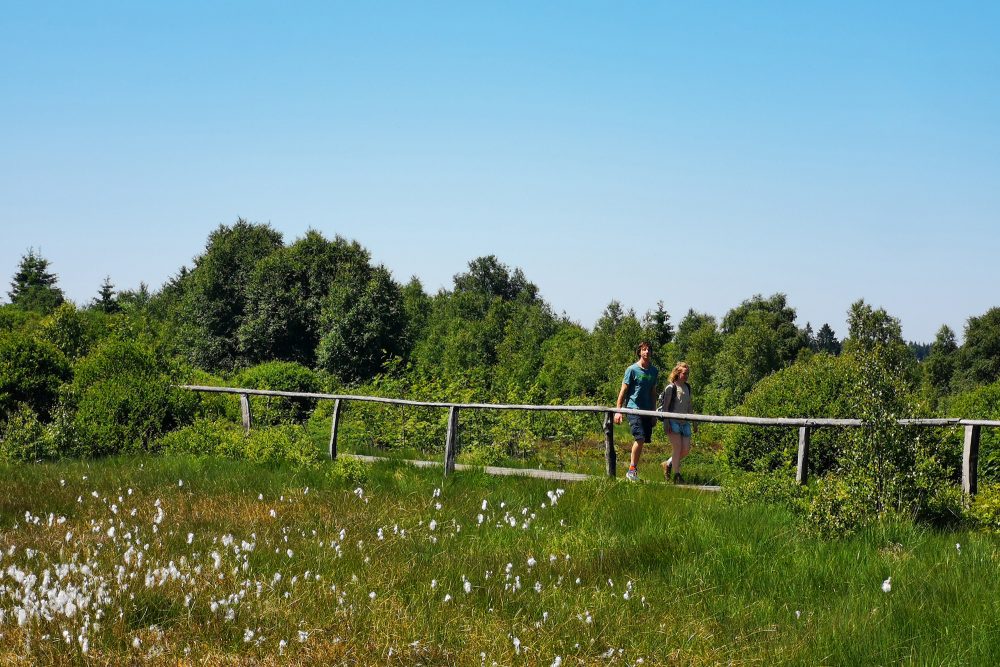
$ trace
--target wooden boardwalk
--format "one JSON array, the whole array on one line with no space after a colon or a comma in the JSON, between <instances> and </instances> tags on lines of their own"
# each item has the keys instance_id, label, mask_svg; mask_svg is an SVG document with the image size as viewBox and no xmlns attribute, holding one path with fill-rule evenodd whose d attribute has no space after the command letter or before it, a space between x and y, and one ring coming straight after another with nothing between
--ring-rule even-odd
<instances>
[{"instance_id":1,"label":"wooden boardwalk","mask_svg":"<svg viewBox=\"0 0 1000 667\"><path fill-rule=\"evenodd\" d=\"M496 466L476 466L461 464L455 464L455 470L481 470L490 475L507 476L518 476L565 481L582 481L595 478L605 478L604 474L599 476L578 473L533 469L500 467ZM376 462L393 461L419 467L441 467L444 463L436 461L397 459L364 455L341 453L340 457L348 457L372 463ZM708 485L678 484L679 488L691 489L708 492L717 492L721 490L720 486ZM662 480L656 480L660 483L667 484Z\"/></svg>"}]
</instances>

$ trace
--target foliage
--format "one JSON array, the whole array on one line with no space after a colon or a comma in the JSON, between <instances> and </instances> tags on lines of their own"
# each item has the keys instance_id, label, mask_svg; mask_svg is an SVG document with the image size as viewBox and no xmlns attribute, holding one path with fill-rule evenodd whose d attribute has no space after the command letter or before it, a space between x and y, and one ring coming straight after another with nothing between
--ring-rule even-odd
<instances>
[{"instance_id":1,"label":"foliage","mask_svg":"<svg viewBox=\"0 0 1000 667\"><path fill-rule=\"evenodd\" d=\"M853 396L856 361L850 356L833 357L825 354L816 354L805 361L797 363L761 380L754 387L737 411L739 415L755 417L853 418ZM736 425L727 430L724 439L726 459L730 466L737 469L767 471L780 469L796 461L798 430L786 427L764 427ZM821 475L833 469L849 435L842 429L812 429L808 464L811 475Z\"/></svg>"},{"instance_id":2,"label":"foliage","mask_svg":"<svg viewBox=\"0 0 1000 667\"><path fill-rule=\"evenodd\" d=\"M64 302L63 292L57 285L58 277L48 269L50 262L39 254L33 249L29 249L28 253L22 256L17 271L13 277L8 295L12 304L26 310L47 314Z\"/></svg>"},{"instance_id":3,"label":"foliage","mask_svg":"<svg viewBox=\"0 0 1000 667\"><path fill-rule=\"evenodd\" d=\"M816 352L824 352L833 355L838 355L841 351L841 343L837 338L835 333L828 323L824 323L816 334L815 339L811 342Z\"/></svg>"},{"instance_id":4,"label":"foliage","mask_svg":"<svg viewBox=\"0 0 1000 667\"><path fill-rule=\"evenodd\" d=\"M268 225L250 223L241 218L231 227L221 225L210 234L204 253L195 259L195 267L189 271L183 269L176 279L174 289L177 295L174 317L177 321L179 342L182 350L193 363L207 370L231 369L242 363L238 342L237 332L245 317L248 286L257 263L280 248L282 243L281 234Z\"/></svg>"},{"instance_id":5,"label":"foliage","mask_svg":"<svg viewBox=\"0 0 1000 667\"><path fill-rule=\"evenodd\" d=\"M338 282L330 292L324 305L320 320L323 333L317 349L317 362L320 367L346 382L357 382L373 377L387 361L403 353L406 342L406 316L399 287L384 267L379 266L372 270L368 281L361 283Z\"/></svg>"},{"instance_id":6,"label":"foliage","mask_svg":"<svg viewBox=\"0 0 1000 667\"><path fill-rule=\"evenodd\" d=\"M111 281L110 276L106 276L100 287L98 295L93 301L92 306L95 309L106 314L114 314L120 311L121 307L115 297L115 292L114 285Z\"/></svg>"},{"instance_id":7,"label":"foliage","mask_svg":"<svg viewBox=\"0 0 1000 667\"><path fill-rule=\"evenodd\" d=\"M68 403L75 411L74 421L80 449L72 454L90 456L150 450L159 436L192 420L199 399L192 393L172 387L170 373L177 372L140 344L111 338L105 341L76 365L74 379L67 396Z\"/></svg>"},{"instance_id":8,"label":"foliage","mask_svg":"<svg viewBox=\"0 0 1000 667\"><path fill-rule=\"evenodd\" d=\"M52 313L41 320L38 331L39 338L51 343L72 362L85 355L96 342L108 335L108 318L99 312L80 311L74 304L67 302L57 307Z\"/></svg>"},{"instance_id":9,"label":"foliage","mask_svg":"<svg viewBox=\"0 0 1000 667\"><path fill-rule=\"evenodd\" d=\"M1000 421L1000 380L990 384L972 389L953 396L946 404L946 415L960 416L967 419L990 420ZM979 478L989 482L1000 482L1000 428L982 428L980 433ZM943 442L946 449L957 452L962 451L963 429L950 429Z\"/></svg>"},{"instance_id":10,"label":"foliage","mask_svg":"<svg viewBox=\"0 0 1000 667\"><path fill-rule=\"evenodd\" d=\"M241 428L227 421L196 420L192 424L162 436L156 446L167 454L190 454L200 456L218 456L260 464L288 464L295 468L313 468L319 463L319 453L302 427L286 425L252 430L246 435Z\"/></svg>"},{"instance_id":11,"label":"foliage","mask_svg":"<svg viewBox=\"0 0 1000 667\"><path fill-rule=\"evenodd\" d=\"M315 393L320 391L319 379L314 371L294 362L272 361L252 367L241 372L234 379L236 386L244 388L278 391ZM251 406L254 423L262 425L274 425L284 423L301 423L307 420L315 404L315 399L251 396Z\"/></svg>"},{"instance_id":12,"label":"foliage","mask_svg":"<svg viewBox=\"0 0 1000 667\"><path fill-rule=\"evenodd\" d=\"M1000 485L990 484L980 487L968 508L967 514L977 527L996 533L1000 533Z\"/></svg>"},{"instance_id":13,"label":"foliage","mask_svg":"<svg viewBox=\"0 0 1000 667\"><path fill-rule=\"evenodd\" d=\"M879 515L870 511L870 506L866 500L871 492L868 484L858 477L847 478L837 475L829 475L820 479L810 496L806 516L806 526L820 536L828 538L843 538L874 522Z\"/></svg>"},{"instance_id":14,"label":"foliage","mask_svg":"<svg viewBox=\"0 0 1000 667\"><path fill-rule=\"evenodd\" d=\"M327 476L336 483L343 485L352 486L364 485L369 481L371 466L358 459L350 457L340 457L326 469Z\"/></svg>"},{"instance_id":15,"label":"foliage","mask_svg":"<svg viewBox=\"0 0 1000 667\"><path fill-rule=\"evenodd\" d=\"M240 324L238 334L241 356L252 362L275 360L293 361L309 366L316 365L317 349L324 331L323 318L331 319L331 313L324 311L330 293L346 285L354 287L371 279L370 254L356 242L349 242L338 236L330 242L317 230L310 230L290 246L277 249L254 265L247 288L245 316ZM333 313L332 319L336 320L340 313Z\"/></svg>"},{"instance_id":16,"label":"foliage","mask_svg":"<svg viewBox=\"0 0 1000 667\"><path fill-rule=\"evenodd\" d=\"M1000 307L994 307L981 316L969 318L965 328L964 342L958 353L955 374L956 384L963 389L968 389L1000 380Z\"/></svg>"},{"instance_id":17,"label":"foliage","mask_svg":"<svg viewBox=\"0 0 1000 667\"><path fill-rule=\"evenodd\" d=\"M54 458L55 452L48 446L50 442L46 437L44 425L39 421L37 414L26 405L22 403L9 416L6 423L0 424L0 459L7 461L24 461L29 462L45 459Z\"/></svg>"},{"instance_id":18,"label":"foliage","mask_svg":"<svg viewBox=\"0 0 1000 667\"><path fill-rule=\"evenodd\" d=\"M947 325L943 325L936 334L936 339L931 345L929 354L922 363L923 368L922 381L922 393L934 405L950 392L950 387L955 368L958 347L955 334Z\"/></svg>"},{"instance_id":19,"label":"foliage","mask_svg":"<svg viewBox=\"0 0 1000 667\"><path fill-rule=\"evenodd\" d=\"M60 385L71 377L70 366L64 355L52 344L21 333L0 333L0 421L15 409L16 404L23 403L44 419L55 406Z\"/></svg>"},{"instance_id":20,"label":"foliage","mask_svg":"<svg viewBox=\"0 0 1000 667\"><path fill-rule=\"evenodd\" d=\"M714 360L714 369L711 384L707 389L706 402L703 407L708 412L726 414L739 404L758 381L781 367L780 348L782 344L777 331L768 317L758 310L750 313L733 332L725 336L721 348Z\"/></svg>"},{"instance_id":21,"label":"foliage","mask_svg":"<svg viewBox=\"0 0 1000 667\"><path fill-rule=\"evenodd\" d=\"M794 472L788 465L783 470L759 472L732 472L726 479L722 489L722 500L734 505L773 504L786 506L801 514L807 510L809 501L806 488L796 482Z\"/></svg>"}]
</instances>

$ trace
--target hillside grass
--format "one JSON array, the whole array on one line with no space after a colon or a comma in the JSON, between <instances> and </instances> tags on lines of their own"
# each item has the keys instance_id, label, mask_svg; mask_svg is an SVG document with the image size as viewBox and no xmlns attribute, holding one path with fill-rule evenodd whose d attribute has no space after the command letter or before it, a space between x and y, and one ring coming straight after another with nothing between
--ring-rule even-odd
<instances>
[{"instance_id":1,"label":"hillside grass","mask_svg":"<svg viewBox=\"0 0 1000 667\"><path fill-rule=\"evenodd\" d=\"M495 478L473 471L443 479L440 470L342 461L304 472L195 458L117 458L91 462L0 466L4 492L0 497L0 661L6 664L456 664L460 665L809 664L994 664L1000 657L1000 640L995 619L1000 611L1000 542L992 535L964 532L938 532L905 524L882 524L843 541L826 541L803 534L783 510L769 506L731 507L718 496L661 484L634 484L604 479L559 486L546 480Z\"/></svg>"}]
</instances>

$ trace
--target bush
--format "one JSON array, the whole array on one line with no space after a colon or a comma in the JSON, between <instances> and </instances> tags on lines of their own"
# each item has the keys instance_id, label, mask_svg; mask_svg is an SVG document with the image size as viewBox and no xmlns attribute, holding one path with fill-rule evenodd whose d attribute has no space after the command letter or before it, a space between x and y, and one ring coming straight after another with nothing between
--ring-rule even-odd
<instances>
[{"instance_id":1,"label":"bush","mask_svg":"<svg viewBox=\"0 0 1000 667\"><path fill-rule=\"evenodd\" d=\"M757 417L852 418L852 394L854 390L855 361L848 356L834 357L824 354L817 354L764 378L756 384L737 411L740 415ZM727 462L733 467L744 470L776 470L796 461L798 445L798 430L790 427L764 427L739 425L726 430L723 443ZM813 429L808 463L810 475L822 475L833 468L849 437L845 429Z\"/></svg>"},{"instance_id":2,"label":"bush","mask_svg":"<svg viewBox=\"0 0 1000 667\"><path fill-rule=\"evenodd\" d=\"M991 384L958 394L948 402L946 415L970 419L1000 420L1000 380ZM1000 428L981 428L979 460L979 478L984 481L993 482L1000 482ZM950 429L946 442L949 450L958 452L962 450L963 429Z\"/></svg>"},{"instance_id":3,"label":"bush","mask_svg":"<svg viewBox=\"0 0 1000 667\"><path fill-rule=\"evenodd\" d=\"M50 442L46 437L45 429L35 413L27 405L21 404L13 411L0 433L0 459L8 461L27 462L54 458L55 452L51 451Z\"/></svg>"},{"instance_id":4,"label":"bush","mask_svg":"<svg viewBox=\"0 0 1000 667\"><path fill-rule=\"evenodd\" d=\"M830 475L819 480L808 502L806 522L808 528L823 537L844 537L867 525L878 517L870 510L870 503L865 501L872 495L871 489L863 489L839 476Z\"/></svg>"},{"instance_id":5,"label":"bush","mask_svg":"<svg viewBox=\"0 0 1000 667\"><path fill-rule=\"evenodd\" d=\"M328 469L328 477L332 480L352 486L356 486L365 484L369 478L370 470L370 466L365 463L361 459L340 457Z\"/></svg>"},{"instance_id":6,"label":"bush","mask_svg":"<svg viewBox=\"0 0 1000 667\"><path fill-rule=\"evenodd\" d=\"M808 496L806 487L798 484L791 469L786 468L780 471L737 473L729 475L722 488L722 497L725 502L736 505L746 505L758 503L767 503L783 505L803 514L808 508Z\"/></svg>"},{"instance_id":7,"label":"bush","mask_svg":"<svg viewBox=\"0 0 1000 667\"><path fill-rule=\"evenodd\" d=\"M57 401L60 385L71 377L70 367L64 355L50 344L20 333L0 333L0 421L15 410L16 404L23 403L43 419L47 417Z\"/></svg>"},{"instance_id":8,"label":"bush","mask_svg":"<svg viewBox=\"0 0 1000 667\"><path fill-rule=\"evenodd\" d=\"M161 435L191 421L199 398L191 392L174 388L168 374L172 369L138 343L109 339L77 364L75 378L67 399L75 411L74 423L80 443L78 454L88 456L103 455L121 452L150 451Z\"/></svg>"},{"instance_id":9,"label":"bush","mask_svg":"<svg viewBox=\"0 0 1000 667\"><path fill-rule=\"evenodd\" d=\"M204 456L217 456L266 464L289 464L296 468L314 467L320 462L320 454L302 427L284 426L256 429L245 435L240 427L226 421L197 420L192 424L163 436L157 444L165 453Z\"/></svg>"},{"instance_id":10,"label":"bush","mask_svg":"<svg viewBox=\"0 0 1000 667\"><path fill-rule=\"evenodd\" d=\"M258 365L245 370L238 374L235 379L237 386L243 388L295 392L319 393L320 383L316 374L300 364L293 362L274 361ZM251 408L255 423L262 425L273 425L287 423L302 423L307 419L315 404L315 399L250 396Z\"/></svg>"},{"instance_id":11,"label":"bush","mask_svg":"<svg viewBox=\"0 0 1000 667\"><path fill-rule=\"evenodd\" d=\"M970 519L980 528L993 532L1000 532L1000 485L989 485L980 489L969 506L967 513Z\"/></svg>"}]
</instances>

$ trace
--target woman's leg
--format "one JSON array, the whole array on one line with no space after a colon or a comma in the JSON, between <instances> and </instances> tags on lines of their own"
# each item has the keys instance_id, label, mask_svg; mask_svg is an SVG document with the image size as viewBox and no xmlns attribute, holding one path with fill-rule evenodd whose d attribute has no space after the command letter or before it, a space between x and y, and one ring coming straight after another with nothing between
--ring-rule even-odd
<instances>
[{"instance_id":1,"label":"woman's leg","mask_svg":"<svg viewBox=\"0 0 1000 667\"><path fill-rule=\"evenodd\" d=\"M672 462L671 470L667 472L671 475L679 473L682 455L684 438L680 433L676 433L671 429L669 433L669 439L671 444L672 454L671 458Z\"/></svg>"}]
</instances>

